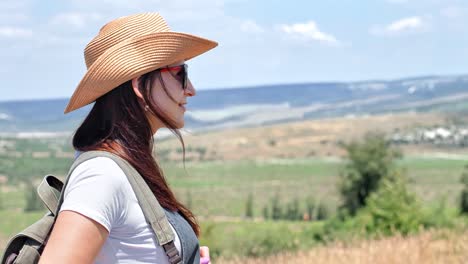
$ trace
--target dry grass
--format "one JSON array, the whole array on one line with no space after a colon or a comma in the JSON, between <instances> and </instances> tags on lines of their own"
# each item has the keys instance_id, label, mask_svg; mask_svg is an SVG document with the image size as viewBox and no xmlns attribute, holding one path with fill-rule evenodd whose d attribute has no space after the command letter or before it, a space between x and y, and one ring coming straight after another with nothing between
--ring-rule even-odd
<instances>
[{"instance_id":1,"label":"dry grass","mask_svg":"<svg viewBox=\"0 0 468 264\"><path fill-rule=\"evenodd\" d=\"M340 263L353 264L377 263L388 264L392 263L405 264L419 263L430 264L441 263L445 264L452 263L468 263L468 231L461 232L442 230L428 231L415 236L405 238L400 236L393 237L375 241L357 241L349 243L338 242L327 246L318 247L306 252L284 253L274 256L263 258L257 258L230 260L217 259L216 264L232 264L236 263L251 264L282 263L294 264L299 263L325 263L336 264Z\"/></svg>"},{"instance_id":2,"label":"dry grass","mask_svg":"<svg viewBox=\"0 0 468 264\"><path fill-rule=\"evenodd\" d=\"M378 131L390 133L396 130L405 131L412 128L446 124L447 116L439 114L404 113L406 114L388 114L375 116L348 118L336 118L302 121L258 127L230 129L214 132L202 132L184 136L186 144L194 148L201 147L207 150L206 159L224 160L286 158L298 158L318 156L338 156L344 153L336 144L338 140L348 141L362 137L368 131ZM158 143L158 149L174 149L180 146L180 142L173 138ZM181 159L181 154L173 153L171 159Z\"/></svg>"}]
</instances>

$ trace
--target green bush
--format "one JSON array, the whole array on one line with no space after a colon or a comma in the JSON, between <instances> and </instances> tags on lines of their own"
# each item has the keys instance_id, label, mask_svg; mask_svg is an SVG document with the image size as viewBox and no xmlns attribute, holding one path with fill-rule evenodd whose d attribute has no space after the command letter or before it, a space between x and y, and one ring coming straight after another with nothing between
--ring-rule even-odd
<instances>
[{"instance_id":1,"label":"green bush","mask_svg":"<svg viewBox=\"0 0 468 264\"><path fill-rule=\"evenodd\" d=\"M275 193L277 194L271 199L271 218L274 220L278 220L282 218L283 214L283 210L281 206L280 201L279 193Z\"/></svg>"},{"instance_id":2,"label":"green bush","mask_svg":"<svg viewBox=\"0 0 468 264\"><path fill-rule=\"evenodd\" d=\"M446 197L443 197L431 206L424 208L423 215L423 223L424 227L429 228L451 228L455 227L457 220L457 208L447 207L447 201Z\"/></svg>"},{"instance_id":3,"label":"green bush","mask_svg":"<svg viewBox=\"0 0 468 264\"><path fill-rule=\"evenodd\" d=\"M253 210L254 212L253 205L253 195L254 194L250 193L247 198L246 205L245 217L249 218L253 218L254 216Z\"/></svg>"},{"instance_id":4,"label":"green bush","mask_svg":"<svg viewBox=\"0 0 468 264\"><path fill-rule=\"evenodd\" d=\"M365 224L366 231L369 233L377 233L386 235L390 235L397 232L405 235L414 232L418 231L423 223L423 215L422 206L416 195L408 191L405 180L401 177L394 179L384 179L381 184L378 190L370 195L368 199L366 208L359 212L361 219L369 219Z\"/></svg>"},{"instance_id":5,"label":"green bush","mask_svg":"<svg viewBox=\"0 0 468 264\"><path fill-rule=\"evenodd\" d=\"M270 218L268 206L266 206L268 205L264 206L262 211L263 217L266 221L268 219Z\"/></svg>"},{"instance_id":6,"label":"green bush","mask_svg":"<svg viewBox=\"0 0 468 264\"><path fill-rule=\"evenodd\" d=\"M300 249L307 249L314 245L319 244L315 237L321 237L323 232L323 223L319 222L277 221L270 221L256 222L247 221L243 222L203 222L201 226L202 230L200 240L200 245L206 245L210 247L210 254L214 260L218 256L232 257L251 256L260 257L286 251L292 251Z\"/></svg>"},{"instance_id":7,"label":"green bush","mask_svg":"<svg viewBox=\"0 0 468 264\"><path fill-rule=\"evenodd\" d=\"M339 240L340 241L350 241L357 237L368 237L369 235L365 228L365 223L370 222L369 215L365 215L361 214L356 216L351 216L345 212L340 212L340 214L330 218L325 222L323 232L320 237L314 238L319 241L326 242Z\"/></svg>"},{"instance_id":8,"label":"green bush","mask_svg":"<svg viewBox=\"0 0 468 264\"><path fill-rule=\"evenodd\" d=\"M296 197L295 199L288 203L286 207L286 211L283 216L283 219L288 220L302 220L302 213L300 212L299 205L299 201Z\"/></svg>"},{"instance_id":9,"label":"green bush","mask_svg":"<svg viewBox=\"0 0 468 264\"><path fill-rule=\"evenodd\" d=\"M310 221L314 219L315 219L315 212L314 212L316 204L315 200L312 196L308 196L306 200L306 208L307 214L309 218Z\"/></svg>"},{"instance_id":10,"label":"green bush","mask_svg":"<svg viewBox=\"0 0 468 264\"><path fill-rule=\"evenodd\" d=\"M461 178L461 182L463 186L460 199L460 213L468 215L468 165L465 165L464 171Z\"/></svg>"},{"instance_id":11,"label":"green bush","mask_svg":"<svg viewBox=\"0 0 468 264\"><path fill-rule=\"evenodd\" d=\"M330 215L330 211L329 208L325 202L321 201L318 205L316 209L316 220L324 220L328 219Z\"/></svg>"},{"instance_id":12,"label":"green bush","mask_svg":"<svg viewBox=\"0 0 468 264\"><path fill-rule=\"evenodd\" d=\"M390 143L386 140L384 135L379 133L367 133L362 141L355 141L348 144L342 143L341 145L347 153L347 162L340 175L339 189L342 197L342 203L340 209L345 210L351 215L355 215L359 209L365 206L368 198L378 187L381 181L386 178L392 178L399 172L395 161L403 156L398 150L391 148Z\"/></svg>"},{"instance_id":13,"label":"green bush","mask_svg":"<svg viewBox=\"0 0 468 264\"><path fill-rule=\"evenodd\" d=\"M326 220L324 225L323 236L314 238L318 241L347 241L356 238L366 238L371 239L391 235L397 233L406 235L418 231L422 228L456 228L466 226L466 220L461 217L457 217L457 212L456 208L447 206L445 197L439 200L431 206L427 207L423 207L417 197L406 189L405 181L401 180L394 181L386 180L383 183L381 188L370 196L367 206L359 211L357 215L353 216L343 212Z\"/></svg>"}]
</instances>

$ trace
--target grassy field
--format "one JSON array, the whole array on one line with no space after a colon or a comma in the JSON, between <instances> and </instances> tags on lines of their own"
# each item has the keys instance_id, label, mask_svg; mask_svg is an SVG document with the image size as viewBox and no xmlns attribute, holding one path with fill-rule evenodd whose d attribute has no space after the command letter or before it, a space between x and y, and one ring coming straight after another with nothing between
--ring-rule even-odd
<instances>
[{"instance_id":1,"label":"grassy field","mask_svg":"<svg viewBox=\"0 0 468 264\"><path fill-rule=\"evenodd\" d=\"M468 235L466 224L452 230L438 230L430 231L408 237L397 236L388 238L368 240L353 233L346 235L346 239L334 240L328 240L324 228L325 222L319 221L314 222L280 221L249 221L242 220L238 221L201 221L202 234L199 244L209 246L213 263L250 263L254 264L273 263L312 263L335 263L458 263L467 257ZM17 232L42 216L44 212L26 213L10 210L12 211L1 211L2 224L0 230L0 251L2 250L9 236ZM387 262L380 262L381 258ZM410 262L404 260L410 258Z\"/></svg>"},{"instance_id":2,"label":"grassy field","mask_svg":"<svg viewBox=\"0 0 468 264\"><path fill-rule=\"evenodd\" d=\"M278 193L282 204L286 204L296 198L301 202L301 210L305 210L305 199L312 196L316 201L324 200L332 212L339 200L336 185L340 168L344 164L336 159L299 159L293 160L281 159L274 159L265 161L243 161L187 163L185 171L181 164L168 163L164 164L165 173L180 199L189 204L202 223L209 231L210 223L231 221L242 222L245 211L245 207L248 194L252 193L254 198L254 218L261 221L263 207L269 204L272 197ZM459 179L464 166L468 162L458 159L449 159L432 157L407 157L399 163L405 168L411 179L411 188L416 190L422 200L428 205L438 203L444 196L449 207L456 207L457 199L461 186ZM0 212L1 221L0 228L0 241L6 239L41 216L45 212L29 213L23 213L22 209L25 205L25 195L24 186L9 188L3 185L3 190L0 194L3 208ZM248 222L244 225L258 225L258 222ZM222 231L222 225L215 228ZM209 241L210 231L206 237Z\"/></svg>"},{"instance_id":3,"label":"grassy field","mask_svg":"<svg viewBox=\"0 0 468 264\"><path fill-rule=\"evenodd\" d=\"M253 193L254 201L254 216L261 216L263 207L267 205L273 196L279 195L281 201L286 203L298 198L303 209L305 199L312 197L317 201L323 201L333 210L339 201L336 185L343 162L337 159L318 159L276 159L260 161L187 162L185 170L181 163L163 163L165 174L179 199L190 205L196 214L204 218L218 216L242 217L245 212L245 206L248 195ZM445 198L450 205L455 205L461 185L459 181L463 168L467 161L460 159L450 159L434 157L418 157L414 156L406 158L399 163L405 168L411 182L410 187L415 190L425 203L431 203L441 198ZM5 210L18 210L24 207L24 185L12 188L4 186L1 195L2 205ZM36 178L37 183L41 178Z\"/></svg>"},{"instance_id":4,"label":"grassy field","mask_svg":"<svg viewBox=\"0 0 468 264\"><path fill-rule=\"evenodd\" d=\"M342 241L323 246L315 247L306 251L281 253L272 256L259 258L245 258L229 259L223 258L215 260L217 264L235 264L239 263L248 264L284 263L293 264L315 263L332 264L375 264L373 263L385 264L418 263L431 264L456 264L467 263L468 257L468 231L457 232L452 230L430 230L414 236L407 237L396 236L379 240L362 240L342 242Z\"/></svg>"},{"instance_id":5,"label":"grassy field","mask_svg":"<svg viewBox=\"0 0 468 264\"><path fill-rule=\"evenodd\" d=\"M255 215L260 215L263 208L277 192L284 203L297 199L303 201L309 197L323 201L333 210L339 201L336 186L340 170L343 165L339 160L327 159L309 159L307 160L274 160L258 162L246 161L215 163L186 164L187 174L182 168L174 166L165 166L168 177L177 194L184 200L190 191L193 208L198 215L207 216L217 215L238 216L243 215L248 193L254 194ZM466 161L423 157L410 157L400 162L401 166L405 168L411 181L410 187L416 191L424 202L429 203L444 197L453 206L455 202L461 186L459 182L460 176Z\"/></svg>"},{"instance_id":6,"label":"grassy field","mask_svg":"<svg viewBox=\"0 0 468 264\"><path fill-rule=\"evenodd\" d=\"M379 131L390 135L396 131L403 133L418 128L424 128L450 125L452 117L446 115L433 113L401 113L399 114L388 114L372 116L331 118L327 119L302 121L256 127L229 129L221 131L208 131L192 133L186 133L184 140L189 147L188 158L196 160L252 160L278 158L287 158L291 159L317 157L341 156L345 154L342 148L338 146L337 142L346 142L360 138L369 131ZM180 150L180 143L173 136L163 140L158 141L156 146L161 152L161 156L168 159L181 160L181 152L174 152L175 148ZM418 146L412 145L404 150L408 153L421 153L421 151L438 151L432 146ZM443 151L457 152L456 148Z\"/></svg>"},{"instance_id":7,"label":"grassy field","mask_svg":"<svg viewBox=\"0 0 468 264\"><path fill-rule=\"evenodd\" d=\"M184 167L180 160L181 154L180 144L172 138L158 142L155 147L162 151L160 158L165 175L178 198L191 208L200 221L202 229L201 244L209 246L216 263L305 263L312 257L321 263L339 263L347 259L351 263L375 263L379 251L390 252L392 244L400 246L394 249L416 263L457 263L457 258L467 256L458 254L460 240L466 242L466 231L441 235L435 231L407 239L399 237L373 242L359 240L349 244L316 244L322 240L324 222L316 221L272 221L263 219L263 209L271 205L272 198L278 197L283 206L295 200L299 200L299 210L306 213L306 201L311 199L324 204L332 214L339 203L337 184L343 163L337 141L361 137L365 131L377 129L386 132L445 124L445 117L436 115L408 115L400 116L387 115L374 117L321 120L197 134L186 136L187 150L187 161ZM42 177L50 172L63 178L72 162L73 153L68 144L70 138L52 139L26 139L0 138L0 236L0 250L5 246L6 239L41 217L46 211L24 213L26 189L24 181L38 184ZM428 207L437 207L443 203L455 213L461 188L460 179L464 166L468 164L468 148L460 148L448 150L425 146L410 146L404 148L405 158L398 163L405 170L410 182L409 186ZM271 258L234 260L218 259L220 255L230 258L240 255L262 256L287 250L301 253L285 253ZM245 219L247 198L251 194L253 198L253 219ZM400 263L404 257L392 259L389 254L389 263ZM430 252L438 252L437 246L444 252L436 256ZM453 259L445 258L449 254Z\"/></svg>"}]
</instances>

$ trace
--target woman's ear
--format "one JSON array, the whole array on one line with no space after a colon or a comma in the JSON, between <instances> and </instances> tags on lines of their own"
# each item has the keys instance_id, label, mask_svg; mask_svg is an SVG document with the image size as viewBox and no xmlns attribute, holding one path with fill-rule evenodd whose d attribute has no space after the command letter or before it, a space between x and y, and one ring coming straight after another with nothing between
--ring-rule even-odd
<instances>
[{"instance_id":1,"label":"woman's ear","mask_svg":"<svg viewBox=\"0 0 468 264\"><path fill-rule=\"evenodd\" d=\"M141 77L136 77L131 80L132 82L132 87L136 96L142 100L144 101L143 95L142 94L139 89L139 80L140 82L139 78Z\"/></svg>"}]
</instances>

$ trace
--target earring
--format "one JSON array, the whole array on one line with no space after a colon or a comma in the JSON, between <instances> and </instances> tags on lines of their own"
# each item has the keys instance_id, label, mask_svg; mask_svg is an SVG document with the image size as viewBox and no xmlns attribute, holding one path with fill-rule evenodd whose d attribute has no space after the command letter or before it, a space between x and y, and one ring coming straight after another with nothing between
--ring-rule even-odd
<instances>
[{"instance_id":1,"label":"earring","mask_svg":"<svg viewBox=\"0 0 468 264\"><path fill-rule=\"evenodd\" d=\"M146 112L149 111L149 106L147 105L146 104L144 108Z\"/></svg>"}]
</instances>

